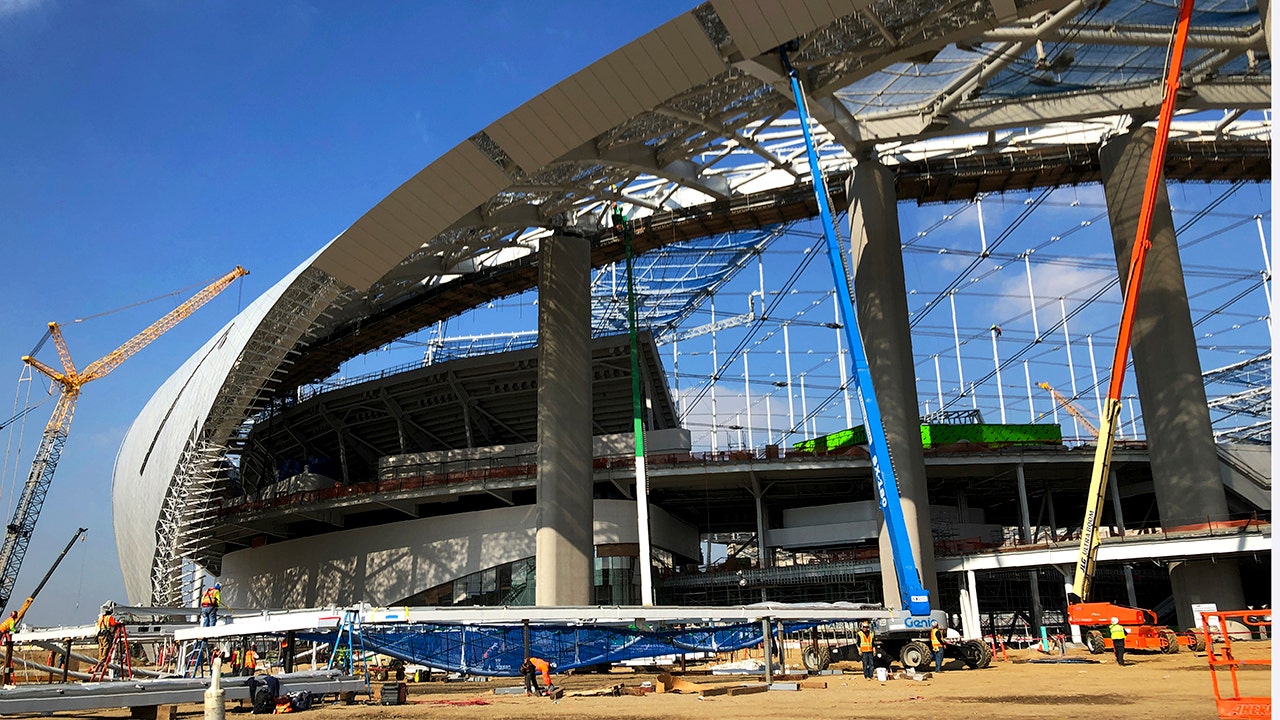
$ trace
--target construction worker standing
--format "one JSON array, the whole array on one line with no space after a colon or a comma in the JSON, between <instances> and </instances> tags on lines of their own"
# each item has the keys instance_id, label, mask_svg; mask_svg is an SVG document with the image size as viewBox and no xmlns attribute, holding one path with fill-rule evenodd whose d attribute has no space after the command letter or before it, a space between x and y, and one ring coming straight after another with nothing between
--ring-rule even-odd
<instances>
[{"instance_id":1,"label":"construction worker standing","mask_svg":"<svg viewBox=\"0 0 1280 720\"><path fill-rule=\"evenodd\" d=\"M1113 643L1114 653L1119 666L1128 666L1124 660L1125 648L1125 638L1127 630L1124 626L1120 625L1117 617L1112 617L1109 629L1109 635Z\"/></svg>"},{"instance_id":2,"label":"construction worker standing","mask_svg":"<svg viewBox=\"0 0 1280 720\"><path fill-rule=\"evenodd\" d=\"M221 596L220 592L221 586L220 582L216 582L212 587L205 590L201 597L201 626L206 627L211 627L216 625L217 619L217 610L221 603Z\"/></svg>"},{"instance_id":3,"label":"construction worker standing","mask_svg":"<svg viewBox=\"0 0 1280 720\"><path fill-rule=\"evenodd\" d=\"M929 637L935 665L935 673L941 673L945 651L945 642L942 631L937 620L932 621Z\"/></svg>"},{"instance_id":4,"label":"construction worker standing","mask_svg":"<svg viewBox=\"0 0 1280 720\"><path fill-rule=\"evenodd\" d=\"M254 675L256 671L258 656L256 649L256 645L251 645L248 649L244 651L243 655L242 666L243 674L250 676Z\"/></svg>"},{"instance_id":5,"label":"construction worker standing","mask_svg":"<svg viewBox=\"0 0 1280 720\"><path fill-rule=\"evenodd\" d=\"M861 658L863 673L865 679L872 679L874 675L874 635L869 622L863 621L857 633L857 636Z\"/></svg>"},{"instance_id":6,"label":"construction worker standing","mask_svg":"<svg viewBox=\"0 0 1280 720\"><path fill-rule=\"evenodd\" d=\"M18 611L12 611L9 617L0 623L0 645L11 641L11 636L15 629L18 618Z\"/></svg>"},{"instance_id":7,"label":"construction worker standing","mask_svg":"<svg viewBox=\"0 0 1280 720\"><path fill-rule=\"evenodd\" d=\"M121 624L113 615L113 610L109 607L103 607L99 618L97 622L97 637L99 648L99 656L101 660L105 661L117 628Z\"/></svg>"}]
</instances>

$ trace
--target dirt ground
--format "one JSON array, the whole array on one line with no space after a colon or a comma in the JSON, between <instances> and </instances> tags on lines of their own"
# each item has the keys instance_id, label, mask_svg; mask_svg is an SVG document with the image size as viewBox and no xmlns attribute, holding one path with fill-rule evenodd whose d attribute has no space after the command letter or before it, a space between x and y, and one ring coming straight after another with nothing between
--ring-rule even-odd
<instances>
[{"instance_id":1,"label":"dirt ground","mask_svg":"<svg viewBox=\"0 0 1280 720\"><path fill-rule=\"evenodd\" d=\"M827 688L702 698L687 694L648 694L643 696L538 698L493 694L493 688L521 685L518 678L485 682L438 682L409 684L409 704L402 706L328 705L305 712L307 720L364 720L370 718L461 718L491 720L526 718L584 719L589 718L675 719L816 718L983 718L989 720L1043 718L1100 718L1206 720L1217 718L1209 669L1204 654L1185 651L1170 655L1128 653L1133 666L1119 668L1110 654L1094 656L1084 651L1071 651L1067 657L1096 660L1096 664L1039 664L1028 661L1045 657L1034 651L1011 651L1007 662L998 657L988 670L964 670L959 662L948 661L945 671L929 680L867 681L854 663L837 664L846 674L814 678L827 681ZM606 674L556 676L556 683L570 693L622 684L630 686L657 679L655 674L616 672ZM1270 695L1270 668L1242 670L1242 692ZM1271 641L1234 644L1237 659L1270 657ZM688 675L686 680L708 685L742 684L758 678ZM201 706L183 705L178 710L184 719L200 716ZM249 719L248 711L228 704L228 717ZM126 710L76 717L128 718ZM1229 689L1230 675L1222 673L1219 680Z\"/></svg>"}]
</instances>

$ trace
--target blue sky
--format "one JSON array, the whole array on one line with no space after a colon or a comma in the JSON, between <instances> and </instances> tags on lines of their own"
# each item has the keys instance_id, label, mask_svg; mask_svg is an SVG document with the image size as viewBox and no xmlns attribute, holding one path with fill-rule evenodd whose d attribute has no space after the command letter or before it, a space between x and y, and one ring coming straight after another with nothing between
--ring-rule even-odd
<instances>
[{"instance_id":1,"label":"blue sky","mask_svg":"<svg viewBox=\"0 0 1280 720\"><path fill-rule=\"evenodd\" d=\"M71 554L28 616L36 625L89 622L101 601L125 600L111 524L110 471L123 432L160 382L237 311L415 172L484 126L566 76L694 5L690 2L384 2L362 7L347 2L223 2L0 0L0 132L0 213L7 272L0 286L0 420L9 417L21 362L51 320L67 322L210 281L240 263L253 273L101 382L88 385L15 593L16 603L29 592L77 526L90 527L89 540ZM1046 243L1032 266L1040 306L1062 293L1073 297L1107 274L1110 249L1098 188L1062 189L1003 248L1014 253ZM1002 354L1029 336L1023 271L1013 264L998 270L986 266L958 301L966 379L973 380L991 368L989 325L1003 324ZM975 207L963 204L901 208L903 241L918 244L904 258L913 309L966 264L954 251L979 245ZM839 383L829 358L834 333L814 325L832 320L826 262L812 264L777 316L796 320L792 338L795 373L808 372L811 404ZM1240 269L1240 276L1262 267L1256 229L1241 218L1268 211L1270 187L1245 186L1188 237L1212 234L1184 254L1187 267ZM81 366L105 353L181 301L170 298L67 327L70 349ZM740 365L727 370L720 387L721 421L752 403L759 428L768 374L782 376L776 325L752 340L752 391L745 390ZM1228 340L1201 343L1204 367L1217 367L1265 345L1262 296L1257 291L1211 327ZM943 307L922 323L914 340L922 402L934 396L933 354L939 354L947 400L959 390L948 309ZM1089 377L1083 335L1096 332L1098 365L1108 364L1117 304L1100 303L1071 324L1077 381ZM528 302L497 302L498 326L485 311L449 323L453 335L535 326ZM1013 195L984 202L984 227L991 240L1013 224L1028 196ZM682 390L710 377L709 339L681 345ZM781 241L767 271L769 289L780 288L813 236ZM1064 352L1046 341L1032 378L1067 387ZM1207 293L1192 305L1210 309L1248 281L1196 277L1191 283ZM1224 187L1171 189L1177 217L1186 219ZM394 343L384 356L350 362L348 374L421 357L418 346ZM723 291L718 313L741 313L756 282L751 271ZM1003 379L1012 422L1023 422L1027 412L1021 369ZM19 484L52 401L27 422ZM820 433L847 427L841 402L813 422ZM708 447L706 403L690 414L696 444ZM786 415L786 398L775 388L770 399L776 431ZM996 413L996 391L990 384L978 391L985 413ZM11 513L12 468L0 490L0 512ZM1087 260L1070 267L1041 261L1054 255ZM730 331L720 336L721 354L743 337ZM1056 306L1040 310L1044 328L1056 319ZM710 321L705 307L690 323Z\"/></svg>"},{"instance_id":2,"label":"blue sky","mask_svg":"<svg viewBox=\"0 0 1280 720\"><path fill-rule=\"evenodd\" d=\"M36 625L91 621L101 601L125 599L110 522L110 468L125 428L165 376L249 301L418 170L468 136L576 70L695 5L685 1L613 2L229 2L0 0L0 149L0 212L6 275L0 286L0 417L9 418L21 363L51 320L66 322L208 281L241 263L253 274L83 394L68 443L14 594L18 603L34 586L77 526L89 527L89 540L70 554L27 617ZM171 298L68 328L70 351L81 366L107 352L180 301ZM20 483L51 401L30 416ZM11 481L3 489L0 511L11 513Z\"/></svg>"}]
</instances>

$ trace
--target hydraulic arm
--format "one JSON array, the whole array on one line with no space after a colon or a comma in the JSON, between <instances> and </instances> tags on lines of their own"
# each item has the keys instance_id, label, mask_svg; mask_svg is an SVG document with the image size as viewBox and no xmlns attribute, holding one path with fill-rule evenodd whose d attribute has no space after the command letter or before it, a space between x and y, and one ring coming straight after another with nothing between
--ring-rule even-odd
<instances>
[{"instance_id":1,"label":"hydraulic arm","mask_svg":"<svg viewBox=\"0 0 1280 720\"><path fill-rule=\"evenodd\" d=\"M53 413L46 425L29 474L0 547L0 611L6 607L10 599L28 546L68 435L76 404L83 386L89 382L104 377L126 360L204 305L247 271L238 265L234 270L203 289L173 310L111 352L80 370L75 367L58 323L49 323L49 335L54 342L63 370L57 370L31 356L24 356L22 360L51 379L61 392Z\"/></svg>"},{"instance_id":2,"label":"hydraulic arm","mask_svg":"<svg viewBox=\"0 0 1280 720\"><path fill-rule=\"evenodd\" d=\"M1153 149L1145 184L1143 198L1125 286L1123 308L1113 360L1110 382L1102 416L1082 530L1071 600L1076 603L1088 600L1095 570L1097 550L1100 539L1097 532L1108 481L1115 434L1122 406L1121 396L1128 354L1131 346L1133 324L1147 251L1150 246L1150 229L1157 196L1163 176L1163 169L1171 123L1180 84L1181 67L1194 0L1181 0Z\"/></svg>"},{"instance_id":3,"label":"hydraulic arm","mask_svg":"<svg viewBox=\"0 0 1280 720\"><path fill-rule=\"evenodd\" d=\"M853 364L853 380L865 420L873 477L889 537L902 606L914 616L927 616L930 612L930 597L923 585L907 530L893 464L863 342L858 329L844 257L836 233L827 191L809 126L809 115L798 74L789 62L785 48L779 48L783 63L787 71L798 111L813 182L813 187L821 219L837 297Z\"/></svg>"}]
</instances>

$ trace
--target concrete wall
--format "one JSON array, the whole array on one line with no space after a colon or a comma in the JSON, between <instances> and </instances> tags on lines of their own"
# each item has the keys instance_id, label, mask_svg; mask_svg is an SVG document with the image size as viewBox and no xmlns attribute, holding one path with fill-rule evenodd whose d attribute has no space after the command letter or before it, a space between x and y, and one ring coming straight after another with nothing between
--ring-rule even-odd
<instances>
[{"instance_id":1,"label":"concrete wall","mask_svg":"<svg viewBox=\"0 0 1280 720\"><path fill-rule=\"evenodd\" d=\"M221 580L226 602L235 609L309 607L364 601L383 606L465 575L534 555L535 507L521 506L413 520L373 527L353 529L242 550L225 555ZM594 539L595 543L637 543L635 504L628 501L596 500L595 505ZM685 556L698 556L698 531L658 509L650 508L654 544Z\"/></svg>"},{"instance_id":2,"label":"concrete wall","mask_svg":"<svg viewBox=\"0 0 1280 720\"><path fill-rule=\"evenodd\" d=\"M767 530L766 543L769 547L788 548L808 548L851 543L877 537L883 520L876 501L856 502L788 509L783 511L783 527ZM930 505L929 516L934 524L945 523L949 535L938 539L962 540L969 538L999 538L1003 527L984 523L984 511L980 508L969 508L962 519L958 508Z\"/></svg>"}]
</instances>

